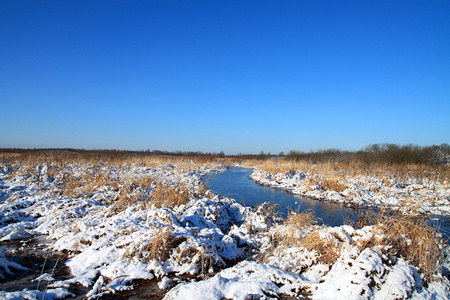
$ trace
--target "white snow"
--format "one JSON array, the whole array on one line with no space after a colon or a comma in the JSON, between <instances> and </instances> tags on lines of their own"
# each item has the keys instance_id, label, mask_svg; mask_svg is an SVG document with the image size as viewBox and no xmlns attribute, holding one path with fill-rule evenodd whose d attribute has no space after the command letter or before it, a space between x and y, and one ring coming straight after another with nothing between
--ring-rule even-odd
<instances>
[{"instance_id":1,"label":"white snow","mask_svg":"<svg viewBox=\"0 0 450 300\"><path fill-rule=\"evenodd\" d=\"M55 289L49 289L44 292L35 290L27 290L12 292L1 292L1 299L10 300L32 300L39 299L46 300L63 299L67 297L74 297L75 295L62 288L57 288Z\"/></svg>"},{"instance_id":2,"label":"white snow","mask_svg":"<svg viewBox=\"0 0 450 300\"><path fill-rule=\"evenodd\" d=\"M13 271L14 269L19 270L26 270L28 269L24 267L19 264L10 261L6 259L6 258L2 251L0 249L0 279L3 278L9 274L13 274Z\"/></svg>"},{"instance_id":3,"label":"white snow","mask_svg":"<svg viewBox=\"0 0 450 300\"><path fill-rule=\"evenodd\" d=\"M47 273L43 273L43 274L32 280L31 282L48 281L54 281L54 279L52 275Z\"/></svg>"},{"instance_id":4,"label":"white snow","mask_svg":"<svg viewBox=\"0 0 450 300\"><path fill-rule=\"evenodd\" d=\"M5 241L39 235L48 235L51 251L64 251L70 255L65 263L71 270L73 278L59 282L47 273L36 279L51 281L48 292L26 290L13 292L0 292L4 299L33 299L37 295L39 299L59 299L71 296L69 289L77 283L90 288L87 298L96 299L106 294L131 289L134 279L159 279L159 288L167 292L165 299L222 299L275 298L282 295L296 297L303 293L314 299L431 299L448 299L450 283L443 273L440 281L423 284L421 271L403 258L387 259L377 247L360 248L361 244L380 233L370 226L359 229L346 225L334 227L294 228L280 224L273 226L266 222L264 215L229 198L199 193L200 177L221 167L191 167L178 163L147 167L142 164L126 164L120 165L77 163L58 169L53 165L43 164L27 168L15 165L0 167L0 240ZM148 178L173 187L182 182L192 193L187 203L172 207L161 208L150 204L143 206L157 185L126 190L132 185L130 178ZM313 230L318 230L321 239L327 239L339 249L337 261L329 264L320 262L317 249L308 249L298 244L275 248L273 240L289 231L300 240ZM80 180L95 172L106 174L115 180L115 184L93 186L89 193L79 188L79 195L65 197L60 193L65 171ZM255 171L254 176L259 182L288 189L293 192L302 192L301 183L305 175L299 172L282 176ZM352 201L364 201L396 204L399 198L394 187L383 195L376 195L355 181L352 190L345 192L348 196L357 191ZM19 265L8 261L0 251L0 277L7 276L15 269L24 269ZM118 210L114 206L122 196L143 199ZM347 201L347 196L334 193L325 195L337 201ZM410 194L414 192L425 197L427 188L411 188ZM434 185L438 194L448 192L434 183L420 183L424 186ZM324 196L324 191L308 190L309 195ZM446 211L434 203L429 206L432 211ZM256 258L259 254L265 254L264 263ZM242 260L234 265L229 262Z\"/></svg>"},{"instance_id":5,"label":"white snow","mask_svg":"<svg viewBox=\"0 0 450 300\"><path fill-rule=\"evenodd\" d=\"M299 275L281 270L266 264L258 264L254 262L245 261L231 268L223 270L212 278L203 281L183 284L178 285L167 294L164 299L249 299L250 296L255 296L270 295L275 296L283 293L290 293L292 289L300 287L303 281Z\"/></svg>"}]
</instances>

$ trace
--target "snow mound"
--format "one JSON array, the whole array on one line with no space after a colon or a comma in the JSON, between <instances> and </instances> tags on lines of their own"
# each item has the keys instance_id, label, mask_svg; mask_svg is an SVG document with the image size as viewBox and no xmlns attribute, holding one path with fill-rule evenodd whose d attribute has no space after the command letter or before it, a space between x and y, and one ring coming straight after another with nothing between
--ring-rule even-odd
<instances>
[{"instance_id":1,"label":"snow mound","mask_svg":"<svg viewBox=\"0 0 450 300\"><path fill-rule=\"evenodd\" d=\"M267 295L275 297L283 293L288 294L293 290L298 290L306 284L299 275L281 270L270 265L244 261L236 266L224 270L220 272L215 276L207 280L182 284L177 286L167 293L164 299L245 299L266 297Z\"/></svg>"}]
</instances>

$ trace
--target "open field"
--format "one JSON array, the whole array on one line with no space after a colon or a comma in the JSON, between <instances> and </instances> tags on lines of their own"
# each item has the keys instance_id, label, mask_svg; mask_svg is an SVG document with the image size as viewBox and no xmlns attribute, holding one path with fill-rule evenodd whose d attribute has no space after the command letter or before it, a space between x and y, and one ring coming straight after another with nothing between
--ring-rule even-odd
<instances>
[{"instance_id":1,"label":"open field","mask_svg":"<svg viewBox=\"0 0 450 300\"><path fill-rule=\"evenodd\" d=\"M57 266L37 276L34 288L0 291L0 299L58 299L84 296L93 299L129 292L139 280L156 281L158 286L152 299L232 299L298 297L318 299L448 299L450 295L448 246L436 232L425 223L411 217L389 211L378 215L364 214L358 223L334 227L318 226L313 215L292 213L283 222L273 223L270 206L255 208L245 207L232 199L213 195L201 181L202 176L215 172L224 171L226 166L236 163L256 167L253 177L262 183L285 188L297 188L319 193L311 196L330 197L332 191L352 199L351 192L357 189L363 194L386 195L386 201L380 196L368 198L374 205L385 204L403 211L424 213L427 204L431 212L447 213L449 204L441 203L448 194L448 167L409 166L403 170L384 165L365 167L334 164L307 164L299 162L238 160L208 156L188 157L164 157L119 155L0 153L0 247L16 241L27 241L18 249L4 248L0 255L0 284L15 274L26 272L21 265L14 262L16 256L24 258L35 237L45 237L46 242L40 245L40 257L46 257L47 253L70 270L69 278L58 278ZM84 287L88 292L79 294L80 287ZM434 203L426 196L433 195ZM406 194L411 203L406 203Z\"/></svg>"}]
</instances>

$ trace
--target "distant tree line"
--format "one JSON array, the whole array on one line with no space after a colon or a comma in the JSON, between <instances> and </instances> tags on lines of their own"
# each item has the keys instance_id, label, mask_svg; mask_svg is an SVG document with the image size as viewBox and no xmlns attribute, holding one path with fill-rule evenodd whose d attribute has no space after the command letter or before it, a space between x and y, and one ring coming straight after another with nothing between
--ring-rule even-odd
<instances>
[{"instance_id":1,"label":"distant tree line","mask_svg":"<svg viewBox=\"0 0 450 300\"><path fill-rule=\"evenodd\" d=\"M369 164L374 163L399 164L450 164L450 145L446 144L427 146L421 146L410 144L401 146L394 144L374 144L368 146L361 150L357 151L344 151L336 149L320 150L308 153L297 151L291 151L286 155L286 159L298 161L306 161L314 163L325 162L345 162L356 161Z\"/></svg>"},{"instance_id":2,"label":"distant tree line","mask_svg":"<svg viewBox=\"0 0 450 300\"><path fill-rule=\"evenodd\" d=\"M220 158L229 157L240 159L257 159L261 160L270 159L282 159L298 161L306 161L314 163L327 162L352 162L357 161L363 163L410 164L450 164L450 145L446 144L427 146L421 146L410 144L401 146L394 144L374 144L368 146L361 150L357 151L345 151L337 149L330 149L305 152L291 150L286 156L283 152L275 154L261 152L260 154L246 154L226 155L223 151L216 153L196 151L177 151L145 150L137 151L108 149L104 150L91 150L67 148L30 149L8 148L0 148L0 152L7 153L12 153L54 155L80 155L94 157L100 157L108 159L118 159L130 156L160 156L193 157Z\"/></svg>"},{"instance_id":3,"label":"distant tree line","mask_svg":"<svg viewBox=\"0 0 450 300\"><path fill-rule=\"evenodd\" d=\"M216 157L227 157L223 151L216 153L212 153L208 152L206 153L199 151L177 151L145 150L126 150L104 149L92 150L68 148L36 148L32 149L14 148L0 148L0 152L7 153L35 154L50 155L76 155L91 156L114 157L139 156L166 156L189 157L201 157L205 156Z\"/></svg>"}]
</instances>

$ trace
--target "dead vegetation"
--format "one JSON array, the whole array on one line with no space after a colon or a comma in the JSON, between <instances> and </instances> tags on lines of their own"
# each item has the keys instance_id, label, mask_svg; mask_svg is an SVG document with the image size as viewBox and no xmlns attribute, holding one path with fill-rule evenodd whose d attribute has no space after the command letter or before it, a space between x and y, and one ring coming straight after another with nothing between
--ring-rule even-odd
<instances>
[{"instance_id":1,"label":"dead vegetation","mask_svg":"<svg viewBox=\"0 0 450 300\"><path fill-rule=\"evenodd\" d=\"M209 273L213 273L214 266L224 267L224 264L221 264L221 261L215 261L212 256L210 252L206 249L205 245L201 245L196 247L192 246L182 248L178 248L175 254L175 258L177 263L182 264L195 264L199 269L201 276Z\"/></svg>"},{"instance_id":2,"label":"dead vegetation","mask_svg":"<svg viewBox=\"0 0 450 300\"><path fill-rule=\"evenodd\" d=\"M278 204L269 202L265 202L255 207L255 209L259 214L263 215L267 223L271 225L275 223L281 219L281 216L279 212L278 213L279 206Z\"/></svg>"},{"instance_id":3,"label":"dead vegetation","mask_svg":"<svg viewBox=\"0 0 450 300\"><path fill-rule=\"evenodd\" d=\"M273 220L269 219L271 225L274 225L274 230L270 232L270 244L266 249L262 249L258 255L258 262L268 262L268 258L273 255L276 250L302 246L302 241L313 229L315 224L317 224L318 220L312 212L299 213L294 211L289 211L288 216L279 224L273 224ZM269 211L268 215L270 216L274 206L269 204L262 207L266 210L259 210L262 212Z\"/></svg>"},{"instance_id":4,"label":"dead vegetation","mask_svg":"<svg viewBox=\"0 0 450 300\"><path fill-rule=\"evenodd\" d=\"M240 159L220 157L220 156L192 154L194 156L184 155L169 155L165 156L157 155L151 155L145 152L139 152L135 153L127 151L101 150L94 150L90 151L73 149L69 151L63 149L35 150L10 149L7 151L0 152L0 164L21 166L35 166L45 164L58 166L60 168L64 168L70 165L74 165L78 164L120 166L129 164L142 165L151 168L158 167L165 164L177 164L178 168L186 170L194 170L200 167L209 167L224 164L232 164L240 161Z\"/></svg>"},{"instance_id":5,"label":"dead vegetation","mask_svg":"<svg viewBox=\"0 0 450 300\"><path fill-rule=\"evenodd\" d=\"M253 176L264 184L275 186L285 187L295 193L317 197L352 203L359 205L364 202L369 202L373 205L381 206L394 199L392 203L396 208L401 208L404 213L414 215L435 210L441 210L444 214L450 187L450 165L424 164L399 164L365 163L357 161L339 161L333 162L329 161L323 162L271 160L253 162L258 169Z\"/></svg>"},{"instance_id":6,"label":"dead vegetation","mask_svg":"<svg viewBox=\"0 0 450 300\"><path fill-rule=\"evenodd\" d=\"M173 235L170 227L162 226L154 230L154 235L144 244L139 243L132 247L128 248L124 255L125 258L130 259L136 258L140 260L141 259L148 261L153 260L159 262L163 262L167 260L171 256L173 252L180 244L186 240L186 238L182 236L177 236Z\"/></svg>"},{"instance_id":7,"label":"dead vegetation","mask_svg":"<svg viewBox=\"0 0 450 300\"><path fill-rule=\"evenodd\" d=\"M320 184L322 188L326 190L335 191L339 193L345 192L344 191L347 189L348 185L344 183L339 179L335 177L331 178L324 178L322 179Z\"/></svg>"},{"instance_id":8,"label":"dead vegetation","mask_svg":"<svg viewBox=\"0 0 450 300\"><path fill-rule=\"evenodd\" d=\"M371 225L373 234L369 239L358 239L354 242L342 238L337 234L333 232L326 226L317 226L318 220L312 213L300 213L290 212L285 221L272 232L270 245L261 251L258 257L259 262L268 262L271 256L280 254L286 249L303 247L309 251L315 251L315 262L332 266L340 256L342 250L354 246L358 247L360 253L367 248L377 251L380 255L386 259L386 263L392 263L392 257L401 257L417 267L424 276L424 280L428 282L439 279L437 275L444 259L446 243L436 229L430 226L425 218L416 218L399 214L395 212L381 211L376 213L372 211L360 212L358 221L351 224L356 230Z\"/></svg>"},{"instance_id":9,"label":"dead vegetation","mask_svg":"<svg viewBox=\"0 0 450 300\"><path fill-rule=\"evenodd\" d=\"M316 251L317 255L316 259L318 263L328 264L330 265L334 264L339 257L341 253L340 252L340 247L338 243L325 237L320 236L320 229L316 229L311 232L301 241L300 245L304 247L309 251Z\"/></svg>"},{"instance_id":10,"label":"dead vegetation","mask_svg":"<svg viewBox=\"0 0 450 300\"><path fill-rule=\"evenodd\" d=\"M190 191L189 191L188 187L178 182L176 185L169 185L159 182L158 182L152 194L151 198L152 204L156 205L156 207L170 207L170 208L184 204L189 200Z\"/></svg>"},{"instance_id":11,"label":"dead vegetation","mask_svg":"<svg viewBox=\"0 0 450 300\"><path fill-rule=\"evenodd\" d=\"M339 245L335 242L325 237L320 236L320 230L326 226L316 226L319 221L315 215L311 212L298 213L294 212L290 212L283 225L286 227L284 235L280 239L279 246L283 248L296 247L304 247L309 251L315 250L317 254L316 259L318 263L333 264L340 255L339 249Z\"/></svg>"},{"instance_id":12,"label":"dead vegetation","mask_svg":"<svg viewBox=\"0 0 450 300\"><path fill-rule=\"evenodd\" d=\"M91 153L77 154L40 154L25 152L21 153L3 153L1 163L8 163L8 177L20 176L25 178L26 182L35 184L41 192L71 198L89 198L99 191L109 191L110 196L99 200L110 206L111 213L118 213L133 205L140 205L143 210L155 205L157 207L173 207L187 203L191 195L199 198L212 195L204 184L189 187L180 182L170 183L164 182L159 178L142 175L127 175L126 170L131 166L138 166L148 168L165 168L171 172L186 170L195 170L200 167L211 166L219 166L225 159L217 159L211 156L199 157L167 157L133 156L105 155L95 155ZM119 172L111 173L112 166ZM177 169L172 168L176 163Z\"/></svg>"},{"instance_id":13,"label":"dead vegetation","mask_svg":"<svg viewBox=\"0 0 450 300\"><path fill-rule=\"evenodd\" d=\"M142 252L145 253L145 259L150 260L155 260L159 262L163 262L167 260L170 256L174 249L186 239L183 237L177 237L172 234L170 228L166 227L162 227L157 230L155 235L148 243L144 248Z\"/></svg>"},{"instance_id":14,"label":"dead vegetation","mask_svg":"<svg viewBox=\"0 0 450 300\"><path fill-rule=\"evenodd\" d=\"M315 175L319 177L313 179L317 184L321 183L318 178L327 185L331 187L337 183L338 189L342 189L349 178L361 176L366 176L380 178L389 184L397 182L406 182L409 178L414 178L419 181L436 181L444 184L450 182L450 166L444 165L405 164L398 165L382 163L364 163L356 161L344 162L323 162L315 163L306 161L270 160L258 161L255 160L251 162L260 169L272 174L281 173L293 173L297 171L301 171L305 173L307 178Z\"/></svg>"},{"instance_id":15,"label":"dead vegetation","mask_svg":"<svg viewBox=\"0 0 450 300\"><path fill-rule=\"evenodd\" d=\"M282 248L299 247L304 247L309 251L315 250L316 254L316 260L318 263L329 264L333 264L340 255L339 246L336 242L320 235L320 230L327 226L317 226L319 219L311 212L298 213L291 211L283 224L285 226L284 233L279 237L278 246Z\"/></svg>"},{"instance_id":16,"label":"dead vegetation","mask_svg":"<svg viewBox=\"0 0 450 300\"><path fill-rule=\"evenodd\" d=\"M428 224L426 218L422 218L403 215L395 211L390 211L385 209L376 213L370 210L360 213L358 221L352 225L356 228L361 228L365 226L372 225L379 234L358 247L362 250L367 247L374 247L378 249L382 249L383 254L390 256L402 257L417 267L425 276L426 281L435 280L434 275L439 272L439 268L444 258L444 247L448 246L436 229Z\"/></svg>"}]
</instances>

